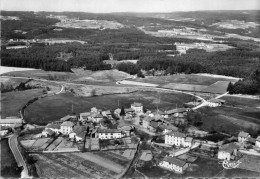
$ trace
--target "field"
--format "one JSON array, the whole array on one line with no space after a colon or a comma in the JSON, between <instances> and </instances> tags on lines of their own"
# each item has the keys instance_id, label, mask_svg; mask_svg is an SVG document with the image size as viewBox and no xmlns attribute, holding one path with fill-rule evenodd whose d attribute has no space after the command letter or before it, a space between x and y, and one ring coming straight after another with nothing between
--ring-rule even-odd
<instances>
[{"instance_id":1,"label":"field","mask_svg":"<svg viewBox=\"0 0 260 179\"><path fill-rule=\"evenodd\" d=\"M116 70L112 70L94 71L79 69L72 69L73 72L60 72L48 71L40 70L26 71L22 71L8 72L4 74L5 76L22 77L27 77L51 80L60 81L65 81L79 83L87 84L91 84L96 85L94 84L103 85L115 85L115 82L121 80L132 77L128 74L124 72Z\"/></svg>"},{"instance_id":2,"label":"field","mask_svg":"<svg viewBox=\"0 0 260 179\"><path fill-rule=\"evenodd\" d=\"M170 83L161 87L166 88L168 88L177 90L188 91L201 91L209 86L201 85L188 84L174 83Z\"/></svg>"},{"instance_id":3,"label":"field","mask_svg":"<svg viewBox=\"0 0 260 179\"><path fill-rule=\"evenodd\" d=\"M0 66L0 75L11 72L24 71L29 71L33 70L33 71L37 69L29 68L22 68L14 67Z\"/></svg>"},{"instance_id":4,"label":"field","mask_svg":"<svg viewBox=\"0 0 260 179\"><path fill-rule=\"evenodd\" d=\"M34 158L38 160L36 164L37 168L37 172L40 177L58 177L73 178L71 177L77 178L81 177L81 178L85 177L90 178L100 178L98 177L113 178L119 176L125 171L127 165L129 164L130 160L124 158L119 155L108 152L89 152L85 153L78 153L56 154L40 154L34 155Z\"/></svg>"},{"instance_id":5,"label":"field","mask_svg":"<svg viewBox=\"0 0 260 179\"><path fill-rule=\"evenodd\" d=\"M21 91L17 91L2 93L1 96L1 117L4 118L10 116L20 116L19 111L23 105L27 103L29 100L34 98L35 97L42 95L42 89L32 89L30 90Z\"/></svg>"},{"instance_id":6,"label":"field","mask_svg":"<svg viewBox=\"0 0 260 179\"><path fill-rule=\"evenodd\" d=\"M133 80L135 81L149 83L157 84L161 85L165 85L171 83L190 84L199 85L203 85L207 86L212 84L218 81L230 81L234 82L238 80L234 79L232 79L216 77L205 76L193 74L174 74L176 75L164 76L155 76L143 78L137 78Z\"/></svg>"},{"instance_id":7,"label":"field","mask_svg":"<svg viewBox=\"0 0 260 179\"><path fill-rule=\"evenodd\" d=\"M188 95L177 93L168 93L146 92L134 92L136 93L108 95L89 97L79 97L75 96L70 93L66 93L44 98L39 100L35 102L26 109L26 121L29 123L41 124L49 122L58 120L62 117L70 113L71 113L71 108L73 103L74 112L79 113L89 111L91 107L96 107L100 109L108 110L109 109L113 110L122 106L129 108L131 103L136 102L143 102L145 109L155 110L158 103L158 108L161 110L171 109L176 107L176 105L180 107L186 102L190 101L191 97ZM160 103L158 102L160 97Z\"/></svg>"},{"instance_id":8,"label":"field","mask_svg":"<svg viewBox=\"0 0 260 179\"><path fill-rule=\"evenodd\" d=\"M198 110L203 113L202 118L203 123L202 128L206 130L211 130L213 127L216 130L224 131L231 134L236 135L237 135L239 131L244 130L253 132L249 130L256 130L260 128L260 112L258 108L255 107L259 106L259 104L260 100L256 99L251 99L235 97L224 97L220 99L222 99L226 100L226 104L220 107L214 108L202 108Z\"/></svg>"},{"instance_id":9,"label":"field","mask_svg":"<svg viewBox=\"0 0 260 179\"><path fill-rule=\"evenodd\" d=\"M0 176L3 177L20 177L21 170L16 167L18 167L14 157L10 149L8 144L8 140L7 139L3 139L5 140L0 141L0 159L1 157L0 164L0 170L1 168Z\"/></svg>"}]
</instances>

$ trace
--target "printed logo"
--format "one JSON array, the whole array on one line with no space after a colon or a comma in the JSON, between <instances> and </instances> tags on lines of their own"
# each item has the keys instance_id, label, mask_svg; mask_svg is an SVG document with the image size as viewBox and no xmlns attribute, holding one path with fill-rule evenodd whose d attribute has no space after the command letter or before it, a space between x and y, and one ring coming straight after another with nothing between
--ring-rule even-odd
<instances>
[{"instance_id":1,"label":"printed logo","mask_svg":"<svg viewBox=\"0 0 260 179\"><path fill-rule=\"evenodd\" d=\"M223 168L227 169L231 169L238 168L239 164L243 162L238 161L240 160L236 161L232 161L224 160L225 161L220 161L219 164L222 164Z\"/></svg>"}]
</instances>

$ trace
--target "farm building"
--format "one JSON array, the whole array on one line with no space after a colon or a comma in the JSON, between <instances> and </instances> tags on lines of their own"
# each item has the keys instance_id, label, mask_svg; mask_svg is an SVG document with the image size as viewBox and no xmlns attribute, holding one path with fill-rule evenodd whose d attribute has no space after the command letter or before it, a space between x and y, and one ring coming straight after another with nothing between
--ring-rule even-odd
<instances>
[{"instance_id":1,"label":"farm building","mask_svg":"<svg viewBox=\"0 0 260 179\"><path fill-rule=\"evenodd\" d=\"M84 122L88 121L89 120L90 112L83 112L85 113L80 113L79 116L79 121Z\"/></svg>"},{"instance_id":2,"label":"farm building","mask_svg":"<svg viewBox=\"0 0 260 179\"><path fill-rule=\"evenodd\" d=\"M168 169L172 171L175 171L177 173L183 173L186 168L188 167L188 163L186 163L186 162L175 157L166 156L159 164L159 166L163 167L164 168Z\"/></svg>"},{"instance_id":3,"label":"farm building","mask_svg":"<svg viewBox=\"0 0 260 179\"><path fill-rule=\"evenodd\" d=\"M135 103L131 104L131 108L134 109L136 114L144 113L143 112L143 104L142 103L138 103L134 102Z\"/></svg>"},{"instance_id":4,"label":"farm building","mask_svg":"<svg viewBox=\"0 0 260 179\"><path fill-rule=\"evenodd\" d=\"M166 111L166 114L170 117L171 116L175 117L179 117L179 115L186 115L188 110L187 108L176 108L178 109L174 109Z\"/></svg>"},{"instance_id":5,"label":"farm building","mask_svg":"<svg viewBox=\"0 0 260 179\"><path fill-rule=\"evenodd\" d=\"M123 135L122 131L121 131L117 129L98 129L96 133L96 138L103 139L109 139L122 138L123 136Z\"/></svg>"},{"instance_id":6,"label":"farm building","mask_svg":"<svg viewBox=\"0 0 260 179\"><path fill-rule=\"evenodd\" d=\"M62 123L61 126L60 130L62 134L66 135L70 133L71 133L72 129L74 125L75 124L69 121L66 121Z\"/></svg>"},{"instance_id":7,"label":"farm building","mask_svg":"<svg viewBox=\"0 0 260 179\"><path fill-rule=\"evenodd\" d=\"M207 101L209 106L211 107L215 107L223 105L225 102L225 100L213 98Z\"/></svg>"},{"instance_id":8,"label":"farm building","mask_svg":"<svg viewBox=\"0 0 260 179\"><path fill-rule=\"evenodd\" d=\"M239 150L239 145L238 145L235 143L228 143L230 144L226 144L221 147L218 152L218 159L223 160L228 160L233 159L237 156L238 148Z\"/></svg>"},{"instance_id":9,"label":"farm building","mask_svg":"<svg viewBox=\"0 0 260 179\"><path fill-rule=\"evenodd\" d=\"M142 125L145 129L148 129L150 125L150 123L153 119L153 118L149 116L145 116L147 117L143 118Z\"/></svg>"},{"instance_id":10,"label":"farm building","mask_svg":"<svg viewBox=\"0 0 260 179\"><path fill-rule=\"evenodd\" d=\"M238 134L238 142L242 143L248 140L251 136L250 137L249 133L242 131Z\"/></svg>"},{"instance_id":11,"label":"farm building","mask_svg":"<svg viewBox=\"0 0 260 179\"><path fill-rule=\"evenodd\" d=\"M67 115L63 117L60 119L60 120L64 122L65 121L73 120L77 118L76 116L72 115Z\"/></svg>"},{"instance_id":12,"label":"farm building","mask_svg":"<svg viewBox=\"0 0 260 179\"><path fill-rule=\"evenodd\" d=\"M0 126L8 126L13 127L17 125L21 125L22 123L22 119L21 118L13 117L7 117L4 119L0 119Z\"/></svg>"},{"instance_id":13,"label":"farm building","mask_svg":"<svg viewBox=\"0 0 260 179\"><path fill-rule=\"evenodd\" d=\"M140 158L140 160L145 161L151 161L153 157L152 152L149 150L144 150L143 149L142 154Z\"/></svg>"},{"instance_id":14,"label":"farm building","mask_svg":"<svg viewBox=\"0 0 260 179\"><path fill-rule=\"evenodd\" d=\"M85 139L86 134L87 130L87 127L85 126L75 125L77 126L74 126L72 131L69 135L70 140L71 139L75 139L75 141L80 142L80 141L84 141Z\"/></svg>"},{"instance_id":15,"label":"farm building","mask_svg":"<svg viewBox=\"0 0 260 179\"><path fill-rule=\"evenodd\" d=\"M178 127L174 127L176 126L169 124L165 126L164 125L164 129L163 133L166 134L171 132L175 132L178 131Z\"/></svg>"}]
</instances>

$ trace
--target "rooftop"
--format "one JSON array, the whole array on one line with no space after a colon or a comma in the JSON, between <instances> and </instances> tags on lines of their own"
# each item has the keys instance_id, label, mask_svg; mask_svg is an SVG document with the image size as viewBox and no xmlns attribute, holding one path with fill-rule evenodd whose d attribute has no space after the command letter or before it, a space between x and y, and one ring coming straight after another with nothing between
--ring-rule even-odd
<instances>
[{"instance_id":1,"label":"rooftop","mask_svg":"<svg viewBox=\"0 0 260 179\"><path fill-rule=\"evenodd\" d=\"M99 129L98 128L97 133L121 133L121 131L117 129Z\"/></svg>"},{"instance_id":2,"label":"rooftop","mask_svg":"<svg viewBox=\"0 0 260 179\"><path fill-rule=\"evenodd\" d=\"M176 108L178 109L174 109L166 111L166 114L170 115L168 114L180 113L187 112L187 109L185 108Z\"/></svg>"},{"instance_id":3,"label":"rooftop","mask_svg":"<svg viewBox=\"0 0 260 179\"><path fill-rule=\"evenodd\" d=\"M138 103L134 102L135 103L131 104L131 106L138 107L140 107L144 105L142 103Z\"/></svg>"},{"instance_id":4,"label":"rooftop","mask_svg":"<svg viewBox=\"0 0 260 179\"><path fill-rule=\"evenodd\" d=\"M60 129L60 124L50 123L44 128Z\"/></svg>"},{"instance_id":5,"label":"rooftop","mask_svg":"<svg viewBox=\"0 0 260 179\"><path fill-rule=\"evenodd\" d=\"M72 116L68 115L63 117L59 120L64 121L68 121L68 120L72 118L70 117Z\"/></svg>"},{"instance_id":6,"label":"rooftop","mask_svg":"<svg viewBox=\"0 0 260 179\"><path fill-rule=\"evenodd\" d=\"M186 162L175 157L166 156L166 157L162 160L167 162L173 164L180 167L184 166L186 163Z\"/></svg>"},{"instance_id":7,"label":"rooftop","mask_svg":"<svg viewBox=\"0 0 260 179\"><path fill-rule=\"evenodd\" d=\"M70 121L66 121L62 123L61 126L73 127L74 125L75 124Z\"/></svg>"},{"instance_id":8,"label":"rooftop","mask_svg":"<svg viewBox=\"0 0 260 179\"><path fill-rule=\"evenodd\" d=\"M184 138L187 136L185 134L177 131L178 132L170 132L165 135L170 135L176 137Z\"/></svg>"},{"instance_id":9,"label":"rooftop","mask_svg":"<svg viewBox=\"0 0 260 179\"><path fill-rule=\"evenodd\" d=\"M238 137L242 137L247 138L249 135L249 133L242 131L238 134Z\"/></svg>"},{"instance_id":10,"label":"rooftop","mask_svg":"<svg viewBox=\"0 0 260 179\"><path fill-rule=\"evenodd\" d=\"M186 137L185 140L187 142L192 142L193 138L191 137Z\"/></svg>"},{"instance_id":11,"label":"rooftop","mask_svg":"<svg viewBox=\"0 0 260 179\"><path fill-rule=\"evenodd\" d=\"M235 149L239 149L239 145L238 145L235 143L231 143L223 145L220 149L222 151L224 151L228 153L232 154L232 153Z\"/></svg>"},{"instance_id":12,"label":"rooftop","mask_svg":"<svg viewBox=\"0 0 260 179\"><path fill-rule=\"evenodd\" d=\"M259 135L256 139L256 141L259 141L260 143L260 137Z\"/></svg>"}]
</instances>

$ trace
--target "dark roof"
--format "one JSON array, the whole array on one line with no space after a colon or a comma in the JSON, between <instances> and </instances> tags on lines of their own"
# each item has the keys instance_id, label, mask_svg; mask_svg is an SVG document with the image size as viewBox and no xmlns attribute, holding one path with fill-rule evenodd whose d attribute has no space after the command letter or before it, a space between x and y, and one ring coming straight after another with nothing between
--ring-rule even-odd
<instances>
[{"instance_id":1,"label":"dark roof","mask_svg":"<svg viewBox=\"0 0 260 179\"><path fill-rule=\"evenodd\" d=\"M151 126L155 128L156 128L160 125L155 121L151 121L150 123L150 127Z\"/></svg>"},{"instance_id":2,"label":"dark roof","mask_svg":"<svg viewBox=\"0 0 260 179\"><path fill-rule=\"evenodd\" d=\"M238 145L235 143L231 143L223 145L220 149L220 151L224 151L228 153L233 154L231 153L235 150L233 149L239 149L239 145Z\"/></svg>"},{"instance_id":3,"label":"dark roof","mask_svg":"<svg viewBox=\"0 0 260 179\"><path fill-rule=\"evenodd\" d=\"M135 110L131 108L127 108L126 107L125 112L134 112ZM121 111L121 110L120 109L120 111Z\"/></svg>"},{"instance_id":4,"label":"dark roof","mask_svg":"<svg viewBox=\"0 0 260 179\"><path fill-rule=\"evenodd\" d=\"M166 156L166 157L162 160L167 162L173 164L177 166L182 167L186 164L186 162L175 157Z\"/></svg>"},{"instance_id":5,"label":"dark roof","mask_svg":"<svg viewBox=\"0 0 260 179\"><path fill-rule=\"evenodd\" d=\"M60 124L55 123L51 123L49 124L44 128L51 128L56 129L60 129Z\"/></svg>"},{"instance_id":6,"label":"dark roof","mask_svg":"<svg viewBox=\"0 0 260 179\"><path fill-rule=\"evenodd\" d=\"M143 121L148 121L149 122L153 120L154 119L150 116L145 116L147 117L143 118Z\"/></svg>"},{"instance_id":7,"label":"dark roof","mask_svg":"<svg viewBox=\"0 0 260 179\"><path fill-rule=\"evenodd\" d=\"M179 128L173 125L170 124L166 126L165 125L165 129L172 130L176 130L177 132L178 129Z\"/></svg>"},{"instance_id":8,"label":"dark roof","mask_svg":"<svg viewBox=\"0 0 260 179\"><path fill-rule=\"evenodd\" d=\"M121 131L117 129L99 129L98 128L97 133L121 133Z\"/></svg>"},{"instance_id":9,"label":"dark roof","mask_svg":"<svg viewBox=\"0 0 260 179\"><path fill-rule=\"evenodd\" d=\"M174 109L166 111L166 114L169 114L167 115L171 114L180 113L187 112L187 109L185 108L176 108L178 109Z\"/></svg>"},{"instance_id":10,"label":"dark roof","mask_svg":"<svg viewBox=\"0 0 260 179\"><path fill-rule=\"evenodd\" d=\"M70 117L72 116L68 115L63 117L59 120L64 121L68 121L68 120L72 118Z\"/></svg>"},{"instance_id":11,"label":"dark roof","mask_svg":"<svg viewBox=\"0 0 260 179\"><path fill-rule=\"evenodd\" d=\"M175 137L179 137L184 138L187 136L185 134L177 131L178 132L170 132L165 135L170 135Z\"/></svg>"},{"instance_id":12,"label":"dark roof","mask_svg":"<svg viewBox=\"0 0 260 179\"><path fill-rule=\"evenodd\" d=\"M140 107L144 105L142 103L138 103L134 102L135 103L131 104L131 106L138 107Z\"/></svg>"},{"instance_id":13,"label":"dark roof","mask_svg":"<svg viewBox=\"0 0 260 179\"><path fill-rule=\"evenodd\" d=\"M45 129L47 130L43 130L45 131L49 134L51 135L55 132L49 129Z\"/></svg>"},{"instance_id":14,"label":"dark roof","mask_svg":"<svg viewBox=\"0 0 260 179\"><path fill-rule=\"evenodd\" d=\"M62 123L61 126L73 127L74 125L75 124L70 121L66 121Z\"/></svg>"}]
</instances>

